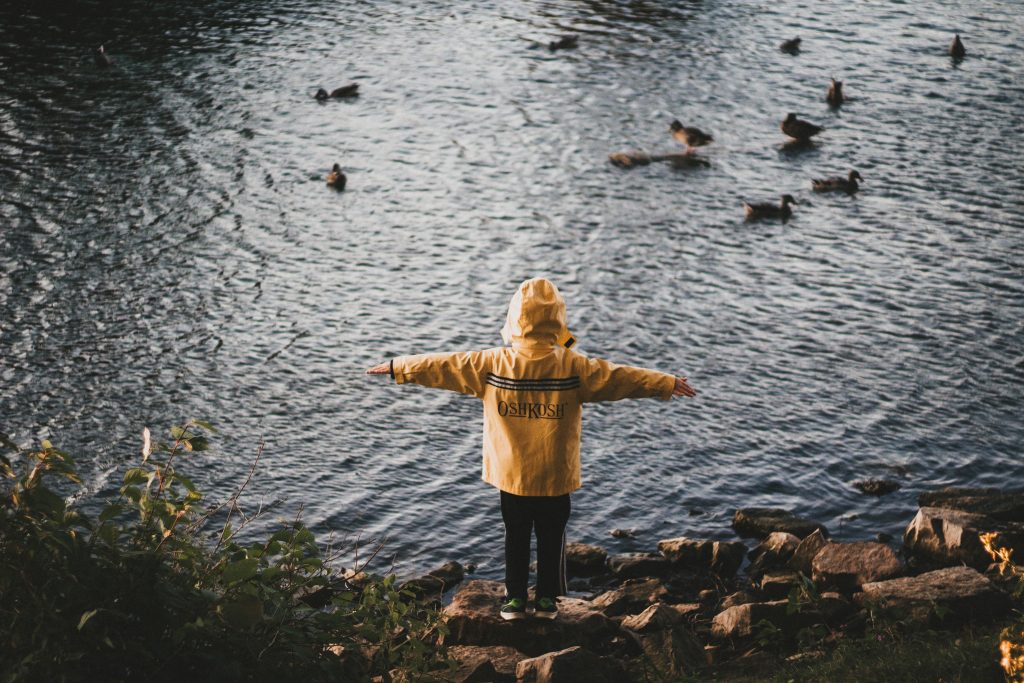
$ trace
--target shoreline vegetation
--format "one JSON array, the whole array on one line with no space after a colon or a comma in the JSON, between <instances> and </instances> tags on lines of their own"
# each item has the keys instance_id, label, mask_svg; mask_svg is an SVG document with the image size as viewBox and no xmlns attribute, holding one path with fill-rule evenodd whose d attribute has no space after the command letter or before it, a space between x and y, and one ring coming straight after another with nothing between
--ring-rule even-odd
<instances>
[{"instance_id":1,"label":"shoreline vegetation","mask_svg":"<svg viewBox=\"0 0 1024 683\"><path fill-rule=\"evenodd\" d=\"M184 472L189 459L208 449L216 429L197 419L172 430L166 443L144 435L140 464L125 471L119 496L91 518L68 503L82 484L72 457L47 441L25 451L0 434L0 681L168 680L305 681L507 683L742 681L1024 681L1024 567L1014 562L1024 551L1024 493L986 489L944 489L924 494L898 548L882 540L836 542L823 525L777 509L737 509L734 542L671 537L658 543L656 551L610 555L597 545L569 544L567 562L572 597L559 598L559 619L506 622L497 615L502 583L470 578L456 561L409 581L368 571L376 552L344 569L340 561L352 549L318 541L301 520L301 507L262 541L242 543L239 533L250 521L238 503L260 460L262 443L246 480L222 501L210 503Z\"/></svg>"}]
</instances>

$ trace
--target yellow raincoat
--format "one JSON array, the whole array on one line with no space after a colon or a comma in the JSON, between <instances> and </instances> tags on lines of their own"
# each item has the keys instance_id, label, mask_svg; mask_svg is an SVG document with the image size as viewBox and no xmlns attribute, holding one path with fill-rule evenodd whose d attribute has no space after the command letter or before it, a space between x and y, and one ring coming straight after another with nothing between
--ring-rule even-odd
<instances>
[{"instance_id":1,"label":"yellow raincoat","mask_svg":"<svg viewBox=\"0 0 1024 683\"><path fill-rule=\"evenodd\" d=\"M478 397L484 402L483 480L507 493L528 496L559 496L581 487L580 458L582 403L648 397L671 398L675 383L674 375L586 357L570 349L574 342L565 325L565 302L553 283L541 277L523 282L511 300L502 336L511 346L472 352L440 353L399 357L391 361L395 381L446 389Z\"/></svg>"}]
</instances>

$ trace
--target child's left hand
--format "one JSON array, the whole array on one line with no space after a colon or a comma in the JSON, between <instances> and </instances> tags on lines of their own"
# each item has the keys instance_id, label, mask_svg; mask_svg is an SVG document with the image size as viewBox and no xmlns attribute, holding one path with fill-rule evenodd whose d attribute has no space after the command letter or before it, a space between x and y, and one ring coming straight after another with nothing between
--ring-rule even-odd
<instances>
[{"instance_id":1,"label":"child's left hand","mask_svg":"<svg viewBox=\"0 0 1024 683\"><path fill-rule=\"evenodd\" d=\"M366 374L372 375L389 374L390 372L390 363L382 363L377 365L366 370Z\"/></svg>"}]
</instances>

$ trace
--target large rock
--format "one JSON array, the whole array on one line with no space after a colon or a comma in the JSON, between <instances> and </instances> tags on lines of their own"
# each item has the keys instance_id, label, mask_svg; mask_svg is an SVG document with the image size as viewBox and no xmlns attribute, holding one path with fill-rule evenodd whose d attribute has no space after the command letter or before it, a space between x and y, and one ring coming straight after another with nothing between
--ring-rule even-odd
<instances>
[{"instance_id":1,"label":"large rock","mask_svg":"<svg viewBox=\"0 0 1024 683\"><path fill-rule=\"evenodd\" d=\"M948 621L983 621L1002 615L1009 609L1010 603L1004 593L995 587L991 581L974 569L962 566L940 569L915 576L863 584L862 592L855 595L855 600L862 606L875 608L896 618L909 618L925 622Z\"/></svg>"},{"instance_id":2,"label":"large rock","mask_svg":"<svg viewBox=\"0 0 1024 683\"><path fill-rule=\"evenodd\" d=\"M922 493L917 500L920 507L938 507L985 515L997 520L1024 523L1024 490L1012 491L1004 491L997 489L948 487L935 491Z\"/></svg>"},{"instance_id":3,"label":"large rock","mask_svg":"<svg viewBox=\"0 0 1024 683\"><path fill-rule=\"evenodd\" d=\"M662 583L656 579L630 580L622 584L619 588L608 591L594 598L591 604L607 616L611 617L626 614L635 614L643 611L651 604L661 601L667 596L668 592Z\"/></svg>"},{"instance_id":4,"label":"large rock","mask_svg":"<svg viewBox=\"0 0 1024 683\"><path fill-rule=\"evenodd\" d=\"M807 536L817 529L827 536L827 529L821 524L795 515L787 510L774 508L743 508L737 510L732 521L733 528L742 536L763 538L773 532L780 531L791 533L801 539Z\"/></svg>"},{"instance_id":5,"label":"large rock","mask_svg":"<svg viewBox=\"0 0 1024 683\"><path fill-rule=\"evenodd\" d=\"M722 542L724 541L697 540L680 537L658 541L657 548L667 558L674 568L680 568L695 571L710 571L723 578L732 578L741 565L747 550L746 545L741 541Z\"/></svg>"},{"instance_id":6,"label":"large rock","mask_svg":"<svg viewBox=\"0 0 1024 683\"><path fill-rule=\"evenodd\" d=\"M504 592L503 583L495 581L473 580L464 584L455 595L451 604L444 609L444 617L450 630L444 641L449 645L506 645L532 656L575 645L580 645L600 651L618 632L616 625L595 606L588 601L563 597L558 600L559 615L557 620L529 620L507 621L500 617L498 611Z\"/></svg>"},{"instance_id":7,"label":"large rock","mask_svg":"<svg viewBox=\"0 0 1024 683\"><path fill-rule=\"evenodd\" d=\"M681 621L681 614L664 603L657 603L650 606L640 614L627 616L620 624L622 628L642 634L671 628Z\"/></svg>"},{"instance_id":8,"label":"large rock","mask_svg":"<svg viewBox=\"0 0 1024 683\"><path fill-rule=\"evenodd\" d=\"M569 543L566 547L566 571L570 577L589 577L599 575L607 570L607 552L602 547L581 543Z\"/></svg>"},{"instance_id":9,"label":"large rock","mask_svg":"<svg viewBox=\"0 0 1024 683\"><path fill-rule=\"evenodd\" d=\"M755 548L750 551L751 564L747 568L748 575L754 577L759 576L768 571L784 568L793 556L800 542L800 538L788 532L772 532Z\"/></svg>"},{"instance_id":10,"label":"large rock","mask_svg":"<svg viewBox=\"0 0 1024 683\"><path fill-rule=\"evenodd\" d=\"M805 576L810 577L812 572L812 561L814 557L823 547L829 543L828 538L820 530L816 530L801 540L789 562L789 568L795 571L803 573Z\"/></svg>"},{"instance_id":11,"label":"large rock","mask_svg":"<svg viewBox=\"0 0 1024 683\"><path fill-rule=\"evenodd\" d=\"M706 660L703 643L690 631L684 627L676 627L641 635L640 640L641 648L650 664L663 676L680 676L692 672L705 664Z\"/></svg>"},{"instance_id":12,"label":"large rock","mask_svg":"<svg viewBox=\"0 0 1024 683\"><path fill-rule=\"evenodd\" d=\"M549 652L537 657L523 660L518 664L516 674L518 683L620 683L626 674L621 665L614 659L600 657L592 652L579 646L573 646L559 651Z\"/></svg>"},{"instance_id":13,"label":"large rock","mask_svg":"<svg viewBox=\"0 0 1024 683\"><path fill-rule=\"evenodd\" d=\"M724 639L729 638L744 639L754 635L759 621L766 620L782 630L792 630L793 616L787 612L788 600L778 600L769 602L747 603L730 607L717 614L712 621L711 632L714 637Z\"/></svg>"},{"instance_id":14,"label":"large rock","mask_svg":"<svg viewBox=\"0 0 1024 683\"><path fill-rule=\"evenodd\" d=\"M634 552L615 555L608 559L608 566L616 577L623 579L646 577L661 577L667 575L669 568L668 560L660 554L640 552Z\"/></svg>"},{"instance_id":15,"label":"large rock","mask_svg":"<svg viewBox=\"0 0 1024 683\"><path fill-rule=\"evenodd\" d=\"M459 645L448 648L448 654L458 662L458 667L453 671L445 674L445 680L451 683L514 683L517 664L528 656L509 646L473 646Z\"/></svg>"},{"instance_id":16,"label":"large rock","mask_svg":"<svg viewBox=\"0 0 1024 683\"><path fill-rule=\"evenodd\" d=\"M420 577L415 578L402 584L401 588L411 590L418 595L438 599L446 592L456 586L464 579L465 569L460 563L452 561L446 563L439 568L435 569Z\"/></svg>"},{"instance_id":17,"label":"large rock","mask_svg":"<svg viewBox=\"0 0 1024 683\"><path fill-rule=\"evenodd\" d=\"M780 599L788 597L793 588L801 585L801 581L798 573L787 570L775 571L765 573L761 578L758 586L761 592L767 599L772 600Z\"/></svg>"},{"instance_id":18,"label":"large rock","mask_svg":"<svg viewBox=\"0 0 1024 683\"><path fill-rule=\"evenodd\" d=\"M903 566L896 554L888 545L875 542L864 542L842 543L832 542L824 546L814 557L812 563L812 580L822 588L831 588L846 593L852 593L865 583L881 581L897 577L903 572Z\"/></svg>"},{"instance_id":19,"label":"large rock","mask_svg":"<svg viewBox=\"0 0 1024 683\"><path fill-rule=\"evenodd\" d=\"M979 535L988 532L996 533L994 545L1013 549L1019 554L1024 553L1024 523L1006 522L981 514L940 507L922 507L904 533L903 542L908 553L931 564L941 566L953 566L963 564L983 570L993 559L983 546Z\"/></svg>"}]
</instances>

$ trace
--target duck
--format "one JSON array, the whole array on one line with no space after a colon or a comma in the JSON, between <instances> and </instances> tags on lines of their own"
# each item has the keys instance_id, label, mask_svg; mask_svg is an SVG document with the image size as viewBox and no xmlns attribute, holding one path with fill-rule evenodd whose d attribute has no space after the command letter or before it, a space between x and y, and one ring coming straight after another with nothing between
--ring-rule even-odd
<instances>
[{"instance_id":1,"label":"duck","mask_svg":"<svg viewBox=\"0 0 1024 683\"><path fill-rule=\"evenodd\" d=\"M789 193L781 196L781 203L777 205L770 203L759 203L753 204L745 202L743 204L747 220L753 220L765 218L781 218L784 222L791 216L792 212L789 205L798 203Z\"/></svg>"},{"instance_id":2,"label":"duck","mask_svg":"<svg viewBox=\"0 0 1024 683\"><path fill-rule=\"evenodd\" d=\"M573 49L578 47L578 35L572 34L562 35L558 40L549 43L548 47L550 51L555 51L561 49Z\"/></svg>"},{"instance_id":3,"label":"duck","mask_svg":"<svg viewBox=\"0 0 1024 683\"><path fill-rule=\"evenodd\" d=\"M819 192L841 191L850 194L856 193L859 188L858 181L863 182L863 179L857 170L851 170L846 178L842 177L833 177L821 179L812 179L812 187L814 191Z\"/></svg>"},{"instance_id":4,"label":"duck","mask_svg":"<svg viewBox=\"0 0 1024 683\"><path fill-rule=\"evenodd\" d=\"M803 120L797 118L796 113L789 113L786 118L781 124L781 129L784 134L797 140L806 141L823 131L824 128Z\"/></svg>"},{"instance_id":5,"label":"duck","mask_svg":"<svg viewBox=\"0 0 1024 683\"><path fill-rule=\"evenodd\" d=\"M695 127L689 127L683 126L679 120L673 120L670 124L670 130L673 138L687 147L687 153L691 153L693 148L706 145L713 141L713 137L710 134L706 133Z\"/></svg>"},{"instance_id":6,"label":"duck","mask_svg":"<svg viewBox=\"0 0 1024 683\"><path fill-rule=\"evenodd\" d=\"M780 51L792 54L796 54L800 51L801 37L794 37L793 39L787 40L780 44Z\"/></svg>"},{"instance_id":7,"label":"duck","mask_svg":"<svg viewBox=\"0 0 1024 683\"><path fill-rule=\"evenodd\" d=\"M319 88L314 96L316 100L321 101L326 101L329 97L328 92L323 88Z\"/></svg>"},{"instance_id":8,"label":"duck","mask_svg":"<svg viewBox=\"0 0 1024 683\"><path fill-rule=\"evenodd\" d=\"M95 65L102 68L110 67L114 62L105 51L104 45L100 45L93 53L93 57Z\"/></svg>"},{"instance_id":9,"label":"duck","mask_svg":"<svg viewBox=\"0 0 1024 683\"><path fill-rule=\"evenodd\" d=\"M350 84L331 90L330 97L335 98L343 98L358 97L359 84L355 83L350 83Z\"/></svg>"},{"instance_id":10,"label":"duck","mask_svg":"<svg viewBox=\"0 0 1024 683\"><path fill-rule=\"evenodd\" d=\"M965 48L960 38L959 34L955 34L954 38L950 46L949 51L950 55L955 59L963 59L966 54Z\"/></svg>"},{"instance_id":11,"label":"duck","mask_svg":"<svg viewBox=\"0 0 1024 683\"><path fill-rule=\"evenodd\" d=\"M327 185L338 191L344 190L346 185L347 179L339 164L335 163L332 168L326 179Z\"/></svg>"},{"instance_id":12,"label":"duck","mask_svg":"<svg viewBox=\"0 0 1024 683\"><path fill-rule=\"evenodd\" d=\"M831 106L836 107L843 103L844 99L842 88L843 83L832 78L826 96L826 100Z\"/></svg>"}]
</instances>

